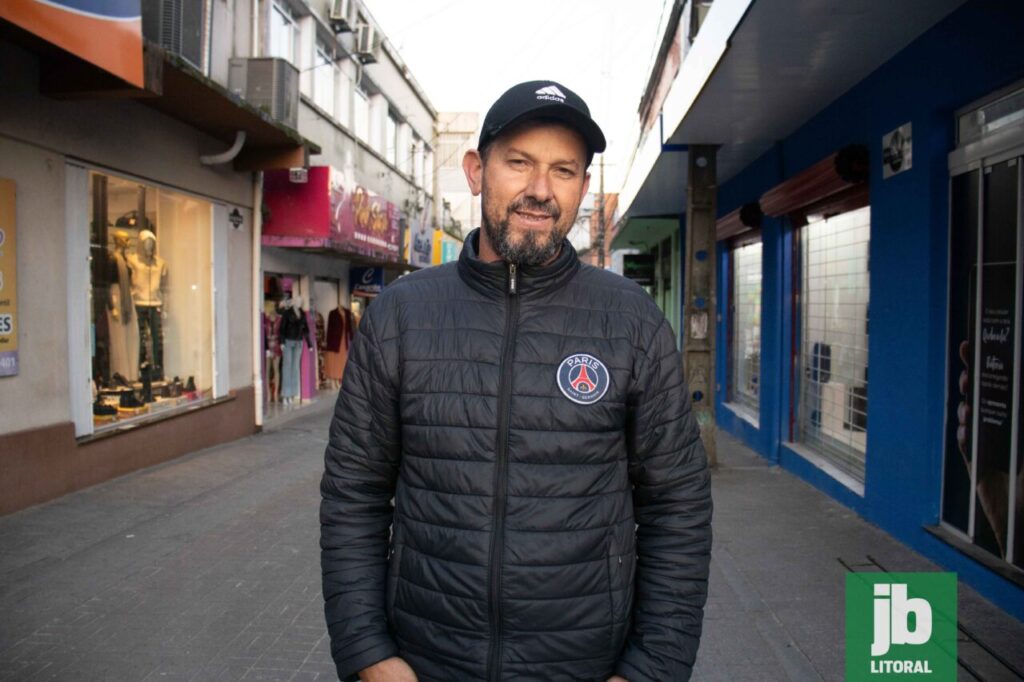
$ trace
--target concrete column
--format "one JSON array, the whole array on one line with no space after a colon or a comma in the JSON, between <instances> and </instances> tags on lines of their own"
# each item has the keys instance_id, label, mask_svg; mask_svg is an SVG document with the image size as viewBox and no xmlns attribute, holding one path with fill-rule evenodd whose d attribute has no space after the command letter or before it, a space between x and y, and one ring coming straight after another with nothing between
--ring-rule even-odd
<instances>
[{"instance_id":1,"label":"concrete column","mask_svg":"<svg viewBox=\"0 0 1024 682\"><path fill-rule=\"evenodd\" d=\"M716 209L716 150L714 146L690 145L688 153L687 208L683 301L682 349L684 370L691 396L695 416L698 422L710 465L716 466L714 383L716 287L715 283Z\"/></svg>"}]
</instances>

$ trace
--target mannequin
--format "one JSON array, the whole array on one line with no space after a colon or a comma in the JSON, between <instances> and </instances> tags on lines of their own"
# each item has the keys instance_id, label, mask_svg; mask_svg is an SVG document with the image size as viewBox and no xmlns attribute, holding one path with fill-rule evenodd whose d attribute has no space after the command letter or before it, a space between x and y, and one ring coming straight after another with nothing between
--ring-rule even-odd
<instances>
[{"instance_id":1,"label":"mannequin","mask_svg":"<svg viewBox=\"0 0 1024 682\"><path fill-rule=\"evenodd\" d=\"M156 254L156 236L151 230L142 230L140 234L136 254L130 258L132 297L134 301L140 337L139 351L140 369L146 364L149 376L153 380L161 379L163 375L163 344L162 321L166 313L165 307L167 279L167 266L165 261Z\"/></svg>"},{"instance_id":2,"label":"mannequin","mask_svg":"<svg viewBox=\"0 0 1024 682\"><path fill-rule=\"evenodd\" d=\"M329 387L333 390L339 388L348 354L348 350L354 334L354 326L351 312L339 305L339 307L329 313L328 319L325 358L325 373L329 382Z\"/></svg>"},{"instance_id":3,"label":"mannequin","mask_svg":"<svg viewBox=\"0 0 1024 682\"><path fill-rule=\"evenodd\" d=\"M295 295L282 302L280 333L283 345L281 371L281 400L288 405L299 400L300 384L301 351L303 340L311 350L312 346L310 339L308 320L302 308L303 299L301 295Z\"/></svg>"},{"instance_id":4,"label":"mannequin","mask_svg":"<svg viewBox=\"0 0 1024 682\"><path fill-rule=\"evenodd\" d=\"M270 401L276 401L280 398L281 384L281 372L282 350L280 335L281 318L274 307L269 306L264 316L264 326L265 354L267 373L268 396Z\"/></svg>"},{"instance_id":5,"label":"mannequin","mask_svg":"<svg viewBox=\"0 0 1024 682\"><path fill-rule=\"evenodd\" d=\"M138 327L135 317L131 285L131 268L129 261L132 256L127 252L132 237L124 230L118 230L113 233L114 247L110 257L112 275L108 309L108 326L110 338L110 369L116 386L136 381L138 377L139 358Z\"/></svg>"}]
</instances>

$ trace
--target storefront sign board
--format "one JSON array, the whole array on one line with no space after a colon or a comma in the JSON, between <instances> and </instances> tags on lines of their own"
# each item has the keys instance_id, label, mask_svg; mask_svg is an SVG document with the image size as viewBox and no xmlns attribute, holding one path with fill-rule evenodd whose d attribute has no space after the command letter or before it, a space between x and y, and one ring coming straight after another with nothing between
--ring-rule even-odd
<instances>
[{"instance_id":1,"label":"storefront sign board","mask_svg":"<svg viewBox=\"0 0 1024 682\"><path fill-rule=\"evenodd\" d=\"M144 88L141 0L3 0L0 4L0 17L139 88Z\"/></svg>"},{"instance_id":2,"label":"storefront sign board","mask_svg":"<svg viewBox=\"0 0 1024 682\"><path fill-rule=\"evenodd\" d=\"M367 296L372 297L380 294L384 287L384 270L380 267L354 267L350 267L350 287L351 295L356 296Z\"/></svg>"}]
</instances>

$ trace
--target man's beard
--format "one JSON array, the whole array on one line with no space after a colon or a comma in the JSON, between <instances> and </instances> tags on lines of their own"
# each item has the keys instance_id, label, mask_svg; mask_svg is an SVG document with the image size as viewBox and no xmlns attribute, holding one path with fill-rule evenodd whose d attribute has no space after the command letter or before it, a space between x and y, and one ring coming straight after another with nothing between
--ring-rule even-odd
<instances>
[{"instance_id":1,"label":"man's beard","mask_svg":"<svg viewBox=\"0 0 1024 682\"><path fill-rule=\"evenodd\" d=\"M543 265L554 259L559 252L563 237L559 224L561 213L554 202L541 202L528 196L509 205L501 219L491 215L491 211L485 200L483 209L482 228L495 252L507 262L522 266L536 266ZM548 214L552 219L552 226L549 232L541 233L531 230L525 230L518 234L518 239L513 238L510 222L512 213L519 210Z\"/></svg>"}]
</instances>

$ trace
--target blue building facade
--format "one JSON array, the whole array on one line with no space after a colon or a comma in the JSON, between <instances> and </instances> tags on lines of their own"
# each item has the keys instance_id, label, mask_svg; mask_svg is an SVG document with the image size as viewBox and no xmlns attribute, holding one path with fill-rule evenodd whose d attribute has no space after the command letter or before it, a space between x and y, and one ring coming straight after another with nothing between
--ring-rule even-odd
<instances>
[{"instance_id":1,"label":"blue building facade","mask_svg":"<svg viewBox=\"0 0 1024 682\"><path fill-rule=\"evenodd\" d=\"M1017 39L1024 24L1024 4L1007 0L972 0L957 8L718 187L718 214L723 218L755 202L764 215L757 228L718 242L717 424L763 456L806 480L964 580L1007 611L1024 620L1024 487L1021 350L1022 233L1024 184L1024 54ZM753 243L760 252L760 289L742 278L740 249ZM813 171L841 166L830 157L851 147L867 157L861 173ZM794 197L818 181L836 183L807 204ZM772 201L790 205L769 211ZM826 332L813 327L821 319Z\"/></svg>"}]
</instances>

